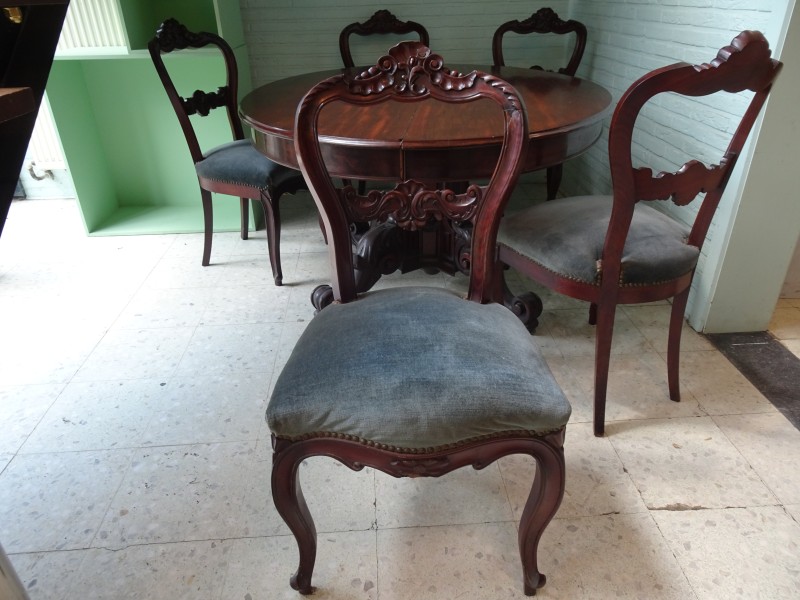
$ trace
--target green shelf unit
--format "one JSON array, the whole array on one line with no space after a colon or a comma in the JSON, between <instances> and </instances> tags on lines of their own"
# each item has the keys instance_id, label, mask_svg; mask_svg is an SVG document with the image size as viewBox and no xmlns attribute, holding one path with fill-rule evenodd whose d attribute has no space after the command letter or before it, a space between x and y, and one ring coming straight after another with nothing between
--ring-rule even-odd
<instances>
[{"instance_id":1,"label":"green shelf unit","mask_svg":"<svg viewBox=\"0 0 800 600\"><path fill-rule=\"evenodd\" d=\"M217 2L189 0L129 0L120 2L129 47L126 53L98 54L97 50L82 56L72 52L54 62L47 88L48 97L87 233L91 235L129 235L147 233L202 232L203 219L199 188L189 152L178 122L146 49L147 43L163 20L174 15L191 29L216 31L238 42L234 47L240 72L240 96L250 90L250 78L246 48L243 42L238 4L233 10L227 1L224 14L217 11ZM224 63L218 52L202 50L185 50L165 59L179 88L187 94L196 89L214 90L224 79ZM204 149L230 140L230 131L224 112L214 111L210 117L198 118L198 136ZM239 199L227 196L214 196L214 227L216 231L239 230ZM251 213L251 224L257 222Z\"/></svg>"}]
</instances>

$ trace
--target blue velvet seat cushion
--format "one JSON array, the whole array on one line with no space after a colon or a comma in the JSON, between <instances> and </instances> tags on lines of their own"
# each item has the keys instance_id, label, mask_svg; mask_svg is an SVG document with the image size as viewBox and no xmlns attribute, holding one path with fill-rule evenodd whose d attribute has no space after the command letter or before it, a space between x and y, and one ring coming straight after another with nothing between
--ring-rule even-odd
<instances>
[{"instance_id":1,"label":"blue velvet seat cushion","mask_svg":"<svg viewBox=\"0 0 800 600\"><path fill-rule=\"evenodd\" d=\"M600 260L611 214L612 196L581 196L543 203L503 218L498 236L499 242L547 269L567 278L595 285L600 284ZM699 248L686 244L689 228L641 201L636 206L622 258L621 285L651 284L673 280L689 272L696 266L699 255Z\"/></svg>"},{"instance_id":2,"label":"blue velvet seat cushion","mask_svg":"<svg viewBox=\"0 0 800 600\"><path fill-rule=\"evenodd\" d=\"M216 181L248 185L260 189L266 188L270 185L277 186L287 177L301 177L299 172L271 161L255 148L251 140L246 139L223 144L208 151L204 156L203 160L195 164L197 175L203 178Z\"/></svg>"},{"instance_id":3,"label":"blue velvet seat cushion","mask_svg":"<svg viewBox=\"0 0 800 600\"><path fill-rule=\"evenodd\" d=\"M533 338L511 311L498 304L483 305L463 299L449 290L423 287L407 287L370 292L352 303L330 305L317 314L304 331L276 383L267 410L267 423L275 436L295 440L311 434L341 434L403 450L439 447L478 437L512 430L541 433L557 430L568 422L571 408L543 358Z\"/></svg>"}]
</instances>

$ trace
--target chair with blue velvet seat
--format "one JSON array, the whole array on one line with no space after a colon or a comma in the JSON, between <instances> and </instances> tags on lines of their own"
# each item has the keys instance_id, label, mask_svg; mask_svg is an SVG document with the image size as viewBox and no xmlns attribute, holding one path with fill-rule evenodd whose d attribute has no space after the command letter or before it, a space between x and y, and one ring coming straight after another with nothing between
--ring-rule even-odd
<instances>
[{"instance_id":1,"label":"chair with blue velvet seat","mask_svg":"<svg viewBox=\"0 0 800 600\"><path fill-rule=\"evenodd\" d=\"M316 530L300 488L299 465L310 456L329 456L357 471L368 465L396 477L440 476L466 465L480 470L503 456L517 452L534 456L537 467L518 532L525 593L531 595L546 582L536 563L539 538L561 503L565 480L563 439L571 408L531 336L514 314L496 301L502 294L496 258L496 236L500 217L518 177L528 142L526 109L513 86L484 72L456 73L444 67L441 59L420 42L402 42L366 71L328 78L307 92L296 114L295 149L327 232L334 301L320 310L308 325L275 383L266 414L273 441L272 494L277 509L295 536L299 549L299 566L289 583L303 594L312 592L311 578L316 556ZM339 189L326 170L319 143L318 118L327 105L343 101L359 107L378 102L444 102L460 104L484 98L496 104L498 123L506 123L502 151L489 185L471 185L461 194L433 183L402 179L389 189L372 190L364 197L351 184ZM396 287L356 294L350 223L385 222L413 230L438 219L450 219L472 232L470 249L463 258L471 265L467 297L439 287Z\"/></svg>"},{"instance_id":2,"label":"chair with blue velvet seat","mask_svg":"<svg viewBox=\"0 0 800 600\"><path fill-rule=\"evenodd\" d=\"M595 324L594 434L603 435L612 336L617 305L672 299L667 358L669 396L679 402L679 355L681 332L691 283L709 226L741 150L782 66L772 58L768 43L760 32L744 31L720 51L712 63L695 66L683 62L652 71L635 82L620 99L610 124L608 144L612 183L612 195L581 196L538 205L505 217L499 232L499 260L554 291L591 303L590 323ZM731 119L731 123L716 128L715 137L727 133L728 146L717 166L690 159L675 173L654 173L649 167L634 167L633 144L634 128L641 111L652 99L669 92L679 99L708 96L703 105L708 115L700 130L716 119ZM709 116L716 113L713 94L729 94L748 92L747 107L738 123L729 115ZM691 149L676 148L677 164L688 159ZM669 200L676 205L669 213L656 205ZM684 208L698 198L696 212Z\"/></svg>"},{"instance_id":3,"label":"chair with blue velvet seat","mask_svg":"<svg viewBox=\"0 0 800 600\"><path fill-rule=\"evenodd\" d=\"M257 200L264 211L270 261L275 285L282 285L282 272L280 258L280 223L279 200L284 193L292 194L307 187L300 172L272 162L257 150L250 139L245 138L242 124L238 113L238 70L233 50L223 38L211 32L193 33L176 20L171 18L163 22L148 45L150 55L186 138L200 187L204 219L204 243L202 266L209 266L213 233L212 192L240 198L241 222L241 239L248 239L250 199ZM203 48L211 46L219 50L225 62L226 83L214 92L195 91L191 96L181 97L161 55L189 48ZM213 109L225 107L233 140L203 152L190 116L206 117Z\"/></svg>"}]
</instances>

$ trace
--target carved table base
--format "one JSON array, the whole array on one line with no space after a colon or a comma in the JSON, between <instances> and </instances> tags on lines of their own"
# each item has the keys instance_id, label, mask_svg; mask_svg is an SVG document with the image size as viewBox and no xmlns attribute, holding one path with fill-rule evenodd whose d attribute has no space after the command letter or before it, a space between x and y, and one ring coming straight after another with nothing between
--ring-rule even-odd
<instances>
[{"instance_id":1,"label":"carved table base","mask_svg":"<svg viewBox=\"0 0 800 600\"><path fill-rule=\"evenodd\" d=\"M503 278L503 304L519 318L528 330L533 334L538 326L538 318L541 314L543 310L543 305L539 296L532 292L526 292L516 296L508 287L505 278Z\"/></svg>"},{"instance_id":2,"label":"carved table base","mask_svg":"<svg viewBox=\"0 0 800 600\"><path fill-rule=\"evenodd\" d=\"M353 227L353 259L357 292L362 293L372 288L382 275L387 275L399 270L403 274L420 268L431 274L443 271L451 275L457 272L468 274L470 267L471 228L467 225L461 225L448 221L432 221L424 229L412 231L403 229L390 222L380 223L372 225L362 224ZM503 304L517 316L531 333L535 332L543 307L541 300L534 292L528 292L515 296L503 278ZM315 288L311 295L311 303L318 312L334 301L331 285L323 284Z\"/></svg>"},{"instance_id":3,"label":"carved table base","mask_svg":"<svg viewBox=\"0 0 800 600\"><path fill-rule=\"evenodd\" d=\"M452 275L458 272L468 274L470 266L469 255L471 240L471 229L469 225L461 225L448 221L431 221L426 227L416 230L405 230L390 222L354 226L352 231L353 245L353 259L357 292L362 293L372 288L382 275L387 275L398 271L404 273L419 269L431 274L442 271ZM315 288L311 295L311 303L318 312L334 300L331 286L324 284Z\"/></svg>"}]
</instances>

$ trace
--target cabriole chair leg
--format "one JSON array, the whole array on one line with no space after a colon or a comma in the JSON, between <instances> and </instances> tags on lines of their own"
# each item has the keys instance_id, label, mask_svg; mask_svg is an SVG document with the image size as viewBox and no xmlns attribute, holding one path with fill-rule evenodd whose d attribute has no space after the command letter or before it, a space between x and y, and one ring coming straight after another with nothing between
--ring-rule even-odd
<instances>
[{"instance_id":1,"label":"cabriole chair leg","mask_svg":"<svg viewBox=\"0 0 800 600\"><path fill-rule=\"evenodd\" d=\"M289 447L288 451L276 452L273 457L272 479L272 488L273 500L278 512L294 535L299 549L299 562L297 571L290 577L290 586L305 596L314 592L314 587L310 584L316 557L317 535L314 523L304 498L300 484L299 468L304 456L296 456Z\"/></svg>"}]
</instances>

